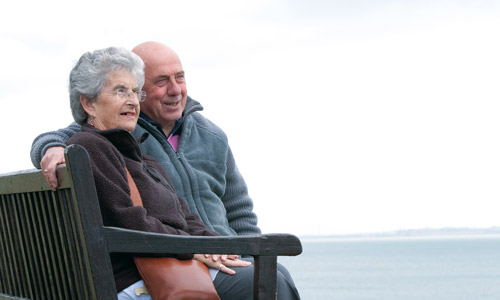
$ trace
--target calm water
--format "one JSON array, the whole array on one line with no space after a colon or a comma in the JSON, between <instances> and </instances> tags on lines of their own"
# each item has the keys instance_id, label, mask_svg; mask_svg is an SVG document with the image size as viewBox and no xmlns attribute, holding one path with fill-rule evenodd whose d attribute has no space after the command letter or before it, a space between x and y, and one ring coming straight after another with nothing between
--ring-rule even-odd
<instances>
[{"instance_id":1,"label":"calm water","mask_svg":"<svg viewBox=\"0 0 500 300\"><path fill-rule=\"evenodd\" d=\"M280 257L279 262L285 265L292 274L303 300L339 299L344 300L500 300L500 237L455 238L403 239L313 241L302 240L304 252L299 257Z\"/></svg>"}]
</instances>

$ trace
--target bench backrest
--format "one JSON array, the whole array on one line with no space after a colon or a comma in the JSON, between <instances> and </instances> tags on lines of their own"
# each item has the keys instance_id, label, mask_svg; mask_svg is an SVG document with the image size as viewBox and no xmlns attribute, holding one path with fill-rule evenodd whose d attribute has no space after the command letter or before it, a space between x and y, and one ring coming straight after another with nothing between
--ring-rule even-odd
<instances>
[{"instance_id":1,"label":"bench backrest","mask_svg":"<svg viewBox=\"0 0 500 300\"><path fill-rule=\"evenodd\" d=\"M78 152L68 156L68 165L57 168L60 187L56 191L52 191L46 182L40 170L30 170L0 175L0 299L16 299L12 296L29 299L59 299L63 300L116 299L116 291L109 257L104 240L102 231L102 222L99 211L95 212L95 207L99 209L94 184L87 156L78 158ZM71 174L71 166L73 166L77 174ZM77 196L82 198L86 201L77 201ZM80 207L88 202L89 207ZM94 208L89 210L93 204Z\"/></svg>"}]
</instances>

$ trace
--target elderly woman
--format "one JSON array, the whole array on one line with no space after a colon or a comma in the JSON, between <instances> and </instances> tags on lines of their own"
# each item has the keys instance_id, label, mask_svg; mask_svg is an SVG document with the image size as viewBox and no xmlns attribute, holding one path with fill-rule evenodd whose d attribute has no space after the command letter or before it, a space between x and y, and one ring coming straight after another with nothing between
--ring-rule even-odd
<instances>
[{"instance_id":1,"label":"elderly woman","mask_svg":"<svg viewBox=\"0 0 500 300\"><path fill-rule=\"evenodd\" d=\"M130 133L135 127L140 113L139 103L147 96L141 90L144 80L144 65L141 59L130 51L120 48L108 48L85 53L80 59L70 73L70 104L74 120L81 125L81 132L75 133L66 144L79 144L86 149L90 157L104 225L158 233L214 236L218 234L205 226L197 215L190 212L185 202L177 196L168 176L161 167L153 158L142 155L138 143ZM201 261L211 268L211 273L214 284L221 299L252 299L253 282L253 268L250 262L238 259L236 255L206 255L196 254L193 258ZM111 258L119 299L151 299L148 295L135 296L134 288L144 286L131 255L125 254L113 254ZM289 274L283 267L279 266L278 279L278 299L300 299ZM126 171L128 169L141 194L143 206L134 206L131 198ZM142 141L148 137L143 135Z\"/></svg>"}]
</instances>

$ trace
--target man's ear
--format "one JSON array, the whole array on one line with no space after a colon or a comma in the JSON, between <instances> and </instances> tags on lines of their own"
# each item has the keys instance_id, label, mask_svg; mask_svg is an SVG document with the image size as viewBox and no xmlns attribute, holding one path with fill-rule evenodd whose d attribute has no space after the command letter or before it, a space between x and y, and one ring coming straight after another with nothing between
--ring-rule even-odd
<instances>
[{"instance_id":1,"label":"man's ear","mask_svg":"<svg viewBox=\"0 0 500 300\"><path fill-rule=\"evenodd\" d=\"M95 109L94 107L95 101L92 100L94 99L91 99L82 95L80 95L80 102L82 106L86 113L90 116L95 116Z\"/></svg>"}]
</instances>

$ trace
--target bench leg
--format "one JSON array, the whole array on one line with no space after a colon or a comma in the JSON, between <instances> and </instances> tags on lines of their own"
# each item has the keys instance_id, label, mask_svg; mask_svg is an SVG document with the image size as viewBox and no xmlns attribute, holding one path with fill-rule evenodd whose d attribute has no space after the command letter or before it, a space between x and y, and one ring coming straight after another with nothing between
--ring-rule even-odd
<instances>
[{"instance_id":1,"label":"bench leg","mask_svg":"<svg viewBox=\"0 0 500 300\"><path fill-rule=\"evenodd\" d=\"M255 266L254 281L254 300L276 300L276 291L277 269L277 256L256 256L254 259Z\"/></svg>"}]
</instances>

